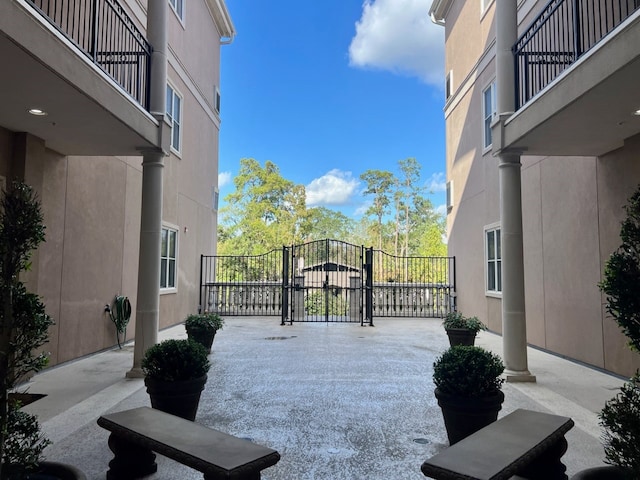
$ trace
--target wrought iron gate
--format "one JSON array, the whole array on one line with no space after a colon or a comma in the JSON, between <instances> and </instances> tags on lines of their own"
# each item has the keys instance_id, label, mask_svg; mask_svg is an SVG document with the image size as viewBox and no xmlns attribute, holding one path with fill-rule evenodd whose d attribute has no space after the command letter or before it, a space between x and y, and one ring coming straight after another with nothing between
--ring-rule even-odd
<instances>
[{"instance_id":1,"label":"wrought iron gate","mask_svg":"<svg viewBox=\"0 0 640 480\"><path fill-rule=\"evenodd\" d=\"M355 322L364 323L363 306L365 271L363 253L365 248L340 241L325 239L291 247L291 252L289 296L291 301L289 321L320 322ZM371 317L367 316L367 321L371 324Z\"/></svg>"},{"instance_id":2,"label":"wrought iron gate","mask_svg":"<svg viewBox=\"0 0 640 480\"><path fill-rule=\"evenodd\" d=\"M200 296L199 311L212 311L227 316L239 315L280 316L282 324L297 322L348 322L373 325L373 317L442 317L455 307L455 259L451 257L397 257L381 251L336 240L325 239L283 248L260 255L248 256L202 256L201 263Z\"/></svg>"}]
</instances>

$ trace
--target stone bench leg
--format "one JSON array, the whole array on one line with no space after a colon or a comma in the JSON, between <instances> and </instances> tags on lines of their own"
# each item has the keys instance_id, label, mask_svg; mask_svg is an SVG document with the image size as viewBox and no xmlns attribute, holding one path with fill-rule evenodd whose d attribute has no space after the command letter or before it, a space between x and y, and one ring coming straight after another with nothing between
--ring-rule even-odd
<instances>
[{"instance_id":1,"label":"stone bench leg","mask_svg":"<svg viewBox=\"0 0 640 480\"><path fill-rule=\"evenodd\" d=\"M568 479L566 473L566 466L562 463L561 458L567 451L568 445L567 440L563 437L557 441L526 467L517 472L519 477L531 480L564 480Z\"/></svg>"},{"instance_id":2,"label":"stone bench leg","mask_svg":"<svg viewBox=\"0 0 640 480\"><path fill-rule=\"evenodd\" d=\"M157 465L155 461L156 455L149 449L128 441L119 436L112 433L109 437L108 446L114 454L114 458L109 463L110 468L107 473L107 480L134 480L156 472L157 470Z\"/></svg>"}]
</instances>

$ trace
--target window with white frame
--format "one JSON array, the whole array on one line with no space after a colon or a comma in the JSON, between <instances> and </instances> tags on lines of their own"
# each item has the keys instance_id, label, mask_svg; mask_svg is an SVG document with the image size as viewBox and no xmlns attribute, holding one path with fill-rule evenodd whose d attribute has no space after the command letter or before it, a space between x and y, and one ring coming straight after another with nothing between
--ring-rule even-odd
<instances>
[{"instance_id":1,"label":"window with white frame","mask_svg":"<svg viewBox=\"0 0 640 480\"><path fill-rule=\"evenodd\" d=\"M446 76L445 83L445 99L448 100L452 94L453 86L452 84L453 80L453 72L451 71L450 70Z\"/></svg>"},{"instance_id":2,"label":"window with white frame","mask_svg":"<svg viewBox=\"0 0 640 480\"><path fill-rule=\"evenodd\" d=\"M169 3L171 7L181 21L184 20L184 6L183 1L185 0L169 0Z\"/></svg>"},{"instance_id":3,"label":"window with white frame","mask_svg":"<svg viewBox=\"0 0 640 480\"><path fill-rule=\"evenodd\" d=\"M480 0L481 4L481 14L485 12L494 0Z\"/></svg>"},{"instance_id":4,"label":"window with white frame","mask_svg":"<svg viewBox=\"0 0 640 480\"><path fill-rule=\"evenodd\" d=\"M486 273L486 291L492 293L502 293L501 253L501 231L500 227L491 227L485 229L485 237Z\"/></svg>"},{"instance_id":5,"label":"window with white frame","mask_svg":"<svg viewBox=\"0 0 640 480\"><path fill-rule=\"evenodd\" d=\"M496 114L496 102L495 81L492 81L483 92L482 96L483 100L483 148L489 148L492 144L492 137L491 126L493 119Z\"/></svg>"},{"instance_id":6,"label":"window with white frame","mask_svg":"<svg viewBox=\"0 0 640 480\"><path fill-rule=\"evenodd\" d=\"M217 188L213 186L212 197L212 207L213 211L217 212L218 211L219 201L219 192Z\"/></svg>"},{"instance_id":7,"label":"window with white frame","mask_svg":"<svg viewBox=\"0 0 640 480\"><path fill-rule=\"evenodd\" d=\"M171 147L179 153L181 149L181 129L182 107L182 97L169 85L167 85L166 96L166 111L172 128L171 143Z\"/></svg>"},{"instance_id":8,"label":"window with white frame","mask_svg":"<svg viewBox=\"0 0 640 480\"><path fill-rule=\"evenodd\" d=\"M161 250L160 269L161 273L160 278L160 289L176 289L177 263L177 245L178 231L175 229L167 227L162 227L161 238Z\"/></svg>"},{"instance_id":9,"label":"window with white frame","mask_svg":"<svg viewBox=\"0 0 640 480\"><path fill-rule=\"evenodd\" d=\"M220 92L218 88L216 87L215 86L214 93L214 109L217 114L220 114L221 98Z\"/></svg>"}]
</instances>

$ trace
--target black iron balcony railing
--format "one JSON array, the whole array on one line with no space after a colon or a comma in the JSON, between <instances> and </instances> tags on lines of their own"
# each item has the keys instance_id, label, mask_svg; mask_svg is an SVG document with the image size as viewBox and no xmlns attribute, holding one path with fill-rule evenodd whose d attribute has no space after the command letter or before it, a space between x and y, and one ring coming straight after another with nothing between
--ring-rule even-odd
<instances>
[{"instance_id":1,"label":"black iron balcony railing","mask_svg":"<svg viewBox=\"0 0 640 480\"><path fill-rule=\"evenodd\" d=\"M148 110L149 106L149 87L151 46L117 0L28 0L45 18L78 47L96 64L136 100L141 105Z\"/></svg>"},{"instance_id":2,"label":"black iron balcony railing","mask_svg":"<svg viewBox=\"0 0 640 480\"><path fill-rule=\"evenodd\" d=\"M564 70L611 32L640 7L640 0L551 0L527 30L522 34L512 49L515 56L516 108L517 110L561 74Z\"/></svg>"}]
</instances>

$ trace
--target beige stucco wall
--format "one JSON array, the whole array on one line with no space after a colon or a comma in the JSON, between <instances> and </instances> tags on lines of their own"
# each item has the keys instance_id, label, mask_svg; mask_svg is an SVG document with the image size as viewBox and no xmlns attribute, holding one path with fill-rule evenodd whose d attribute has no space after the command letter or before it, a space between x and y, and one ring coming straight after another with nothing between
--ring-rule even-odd
<instances>
[{"instance_id":1,"label":"beige stucco wall","mask_svg":"<svg viewBox=\"0 0 640 480\"><path fill-rule=\"evenodd\" d=\"M127 330L128 340L134 336L142 186L142 157L63 156L46 148L44 142L33 136L9 131L0 127L0 175L10 179L17 176L33 186L40 197L46 230L46 241L35 254L32 271L25 275L29 288L41 295L56 324L51 330L49 346L52 365L112 347L116 344L115 327L104 311L105 304L111 303L116 294L128 295L135 313ZM178 257L177 288L173 292L161 294L160 311L160 328L180 323L187 314L196 312L198 307L200 256L213 254L215 250L216 214L212 208L212 191L217 186L219 118L213 107L215 87L219 84L220 38L206 0L190 0L186 3L184 23L179 22L173 12L168 11L169 57L168 78L183 97L182 126L182 148L179 156L173 153L164 159L163 221L178 230ZM130 12L144 28L145 3L129 0L126 4Z\"/></svg>"},{"instance_id":2,"label":"beige stucco wall","mask_svg":"<svg viewBox=\"0 0 640 480\"><path fill-rule=\"evenodd\" d=\"M602 157L522 157L522 187L526 315L528 340L531 344L580 361L624 375L631 375L640 365L640 355L628 351L625 338L604 311L604 299L597 286L606 260L619 243L619 227L624 213L621 207L640 182L640 136L626 142L625 147ZM481 18L478 2L455 1L446 19L446 71L454 70L454 79L468 78L468 85L454 82L454 94L445 107L447 179L454 184L454 205L447 218L449 254L456 256L458 307L464 314L477 315L494 331L501 332L501 299L485 294L484 228L499 222L499 192L497 159L482 149L482 91L496 74L491 32L486 26L493 28L493 7ZM519 16L530 19L545 2L540 2L532 8L532 2L523 2L528 9Z\"/></svg>"}]
</instances>

